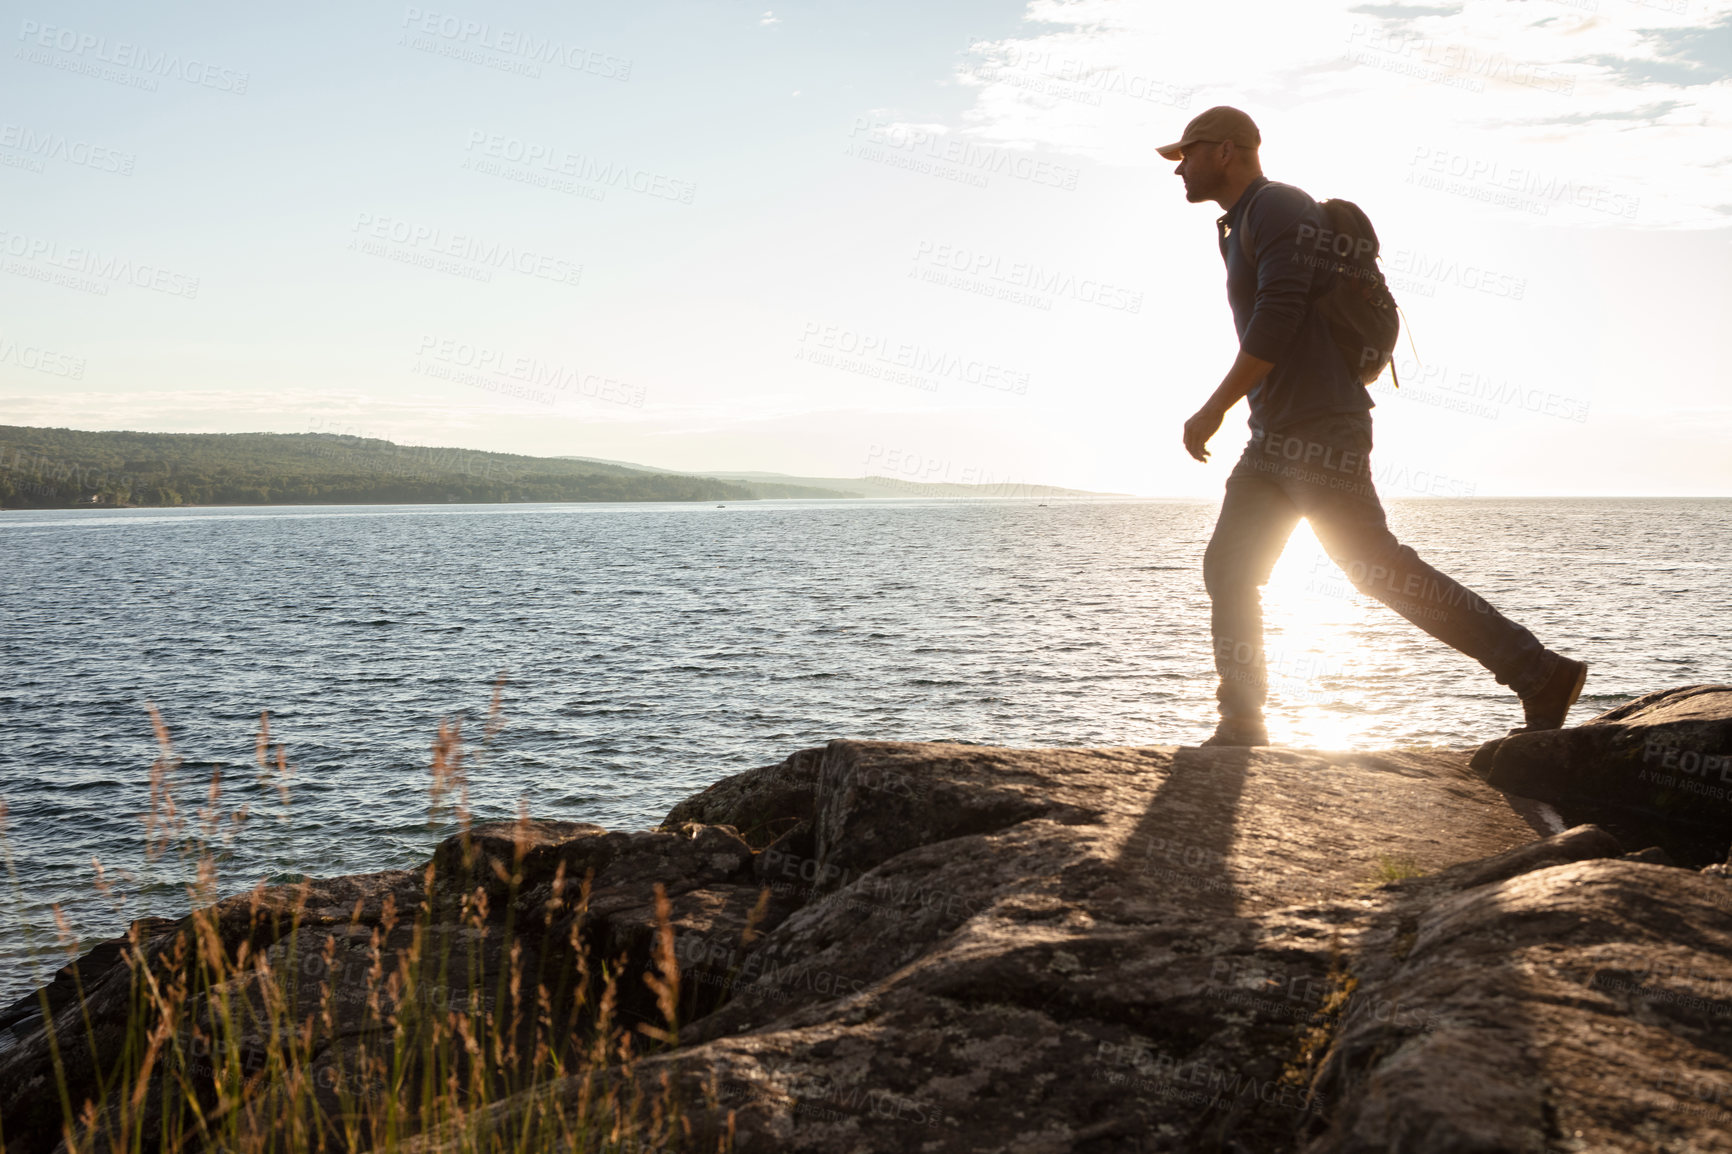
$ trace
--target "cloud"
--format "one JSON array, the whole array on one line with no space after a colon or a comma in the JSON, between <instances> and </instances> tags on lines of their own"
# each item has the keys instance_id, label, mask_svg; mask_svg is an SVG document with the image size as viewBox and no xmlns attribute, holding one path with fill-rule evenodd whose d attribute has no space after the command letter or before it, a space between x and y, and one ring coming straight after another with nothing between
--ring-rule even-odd
<instances>
[{"instance_id":1,"label":"cloud","mask_svg":"<svg viewBox=\"0 0 1732 1154\"><path fill-rule=\"evenodd\" d=\"M1053 150L1124 169L1160 166L1152 146L1175 138L1187 119L1211 104L1234 104L1251 112L1263 129L1266 161L1355 188L1511 219L1543 219L1548 225L1686 228L1723 227L1724 187L1699 159L1720 149L1732 110L1732 85L1716 82L1732 73L1732 0L1461 0L1460 4L1223 2L1205 7L1168 0L1030 0L1022 36L973 43L958 59L953 82L973 95L954 132L1010 147ZM1475 179L1414 192L1410 157L1465 156ZM1524 172L1542 173L1541 186L1589 193L1536 201L1485 181L1529 182Z\"/></svg>"},{"instance_id":2,"label":"cloud","mask_svg":"<svg viewBox=\"0 0 1732 1154\"><path fill-rule=\"evenodd\" d=\"M1653 47L1652 55L1645 57L1603 55L1586 58L1585 62L1602 66L1627 85L1656 83L1685 87L1713 84L1732 75L1732 15L1705 27L1648 30L1643 32L1644 40Z\"/></svg>"},{"instance_id":3,"label":"cloud","mask_svg":"<svg viewBox=\"0 0 1732 1154\"><path fill-rule=\"evenodd\" d=\"M1396 4L1365 4L1348 8L1349 13L1369 15L1390 19L1405 19L1428 16L1447 16L1459 14L1462 10L1462 5L1431 7Z\"/></svg>"},{"instance_id":4,"label":"cloud","mask_svg":"<svg viewBox=\"0 0 1732 1154\"><path fill-rule=\"evenodd\" d=\"M759 19L759 25L770 25L777 24L781 22L780 18L776 17L772 10L766 10Z\"/></svg>"},{"instance_id":5,"label":"cloud","mask_svg":"<svg viewBox=\"0 0 1732 1154\"><path fill-rule=\"evenodd\" d=\"M1584 124L1605 121L1615 121L1619 120L1654 124L1677 109L1688 106L1679 101L1665 101L1635 109L1574 113L1561 116L1539 119L1531 122L1537 124Z\"/></svg>"}]
</instances>

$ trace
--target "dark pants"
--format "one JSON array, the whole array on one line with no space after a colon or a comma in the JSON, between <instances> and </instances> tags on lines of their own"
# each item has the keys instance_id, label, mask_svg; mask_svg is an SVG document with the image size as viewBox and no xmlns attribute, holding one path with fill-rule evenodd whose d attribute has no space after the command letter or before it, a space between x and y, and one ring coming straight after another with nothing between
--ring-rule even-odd
<instances>
[{"instance_id":1,"label":"dark pants","mask_svg":"<svg viewBox=\"0 0 1732 1154\"><path fill-rule=\"evenodd\" d=\"M1525 628L1507 619L1480 597L1424 562L1391 534L1370 474L1371 420L1368 413L1322 417L1252 439L1227 481L1223 505L1204 559L1205 584L1212 601L1212 627L1222 717L1236 719L1260 718L1267 692L1260 593L1299 518L1306 517L1323 548L1358 590L1374 597L1429 634L1482 663L1502 683L1524 697L1543 684L1557 659Z\"/></svg>"}]
</instances>

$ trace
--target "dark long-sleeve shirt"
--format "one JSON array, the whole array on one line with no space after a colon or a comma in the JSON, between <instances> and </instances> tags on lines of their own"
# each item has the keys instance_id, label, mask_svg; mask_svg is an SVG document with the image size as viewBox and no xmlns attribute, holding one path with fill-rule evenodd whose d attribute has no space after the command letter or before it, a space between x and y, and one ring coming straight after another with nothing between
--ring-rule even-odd
<instances>
[{"instance_id":1,"label":"dark long-sleeve shirt","mask_svg":"<svg viewBox=\"0 0 1732 1154\"><path fill-rule=\"evenodd\" d=\"M1301 233L1302 224L1321 231L1327 227L1322 211L1307 193L1293 186L1257 177L1217 224L1221 251L1226 266L1228 296L1242 351L1275 365L1247 397L1253 434L1275 431L1303 420L1336 413L1368 411L1374 403L1337 347L1324 320L1310 305L1315 280L1331 275L1322 268L1328 252L1315 246L1316 232ZM1240 244L1248 233L1255 262Z\"/></svg>"}]
</instances>

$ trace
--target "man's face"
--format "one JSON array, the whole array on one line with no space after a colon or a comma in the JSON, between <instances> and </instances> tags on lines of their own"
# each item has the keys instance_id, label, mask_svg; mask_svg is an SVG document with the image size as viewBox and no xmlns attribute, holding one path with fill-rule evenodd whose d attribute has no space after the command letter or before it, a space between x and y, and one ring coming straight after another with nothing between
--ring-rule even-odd
<instances>
[{"instance_id":1,"label":"man's face","mask_svg":"<svg viewBox=\"0 0 1732 1154\"><path fill-rule=\"evenodd\" d=\"M1225 176L1227 145L1223 142L1194 142L1186 147L1174 171L1183 179L1188 203L1199 203L1213 199L1217 190L1222 186Z\"/></svg>"}]
</instances>

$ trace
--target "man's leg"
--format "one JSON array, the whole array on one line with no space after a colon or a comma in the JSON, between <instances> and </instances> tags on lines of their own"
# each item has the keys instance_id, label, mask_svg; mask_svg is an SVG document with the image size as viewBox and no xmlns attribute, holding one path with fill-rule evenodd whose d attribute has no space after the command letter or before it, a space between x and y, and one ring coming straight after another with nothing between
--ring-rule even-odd
<instances>
[{"instance_id":1,"label":"man's leg","mask_svg":"<svg viewBox=\"0 0 1732 1154\"><path fill-rule=\"evenodd\" d=\"M1281 485L1250 463L1249 449L1227 480L1222 507L1204 558L1204 583L1211 599L1211 626L1216 668L1220 679L1218 700L1223 726L1237 725L1260 730L1267 687L1260 588L1265 585L1300 515Z\"/></svg>"},{"instance_id":2,"label":"man's leg","mask_svg":"<svg viewBox=\"0 0 1732 1154\"><path fill-rule=\"evenodd\" d=\"M1389 529L1370 472L1371 428L1370 417L1338 416L1307 422L1281 434L1262 452L1283 462L1282 485L1332 559L1358 590L1374 597L1429 634L1478 661L1525 700L1544 687L1561 658L1544 647L1529 630L1503 616L1481 597L1423 561L1410 547L1400 544Z\"/></svg>"}]
</instances>

